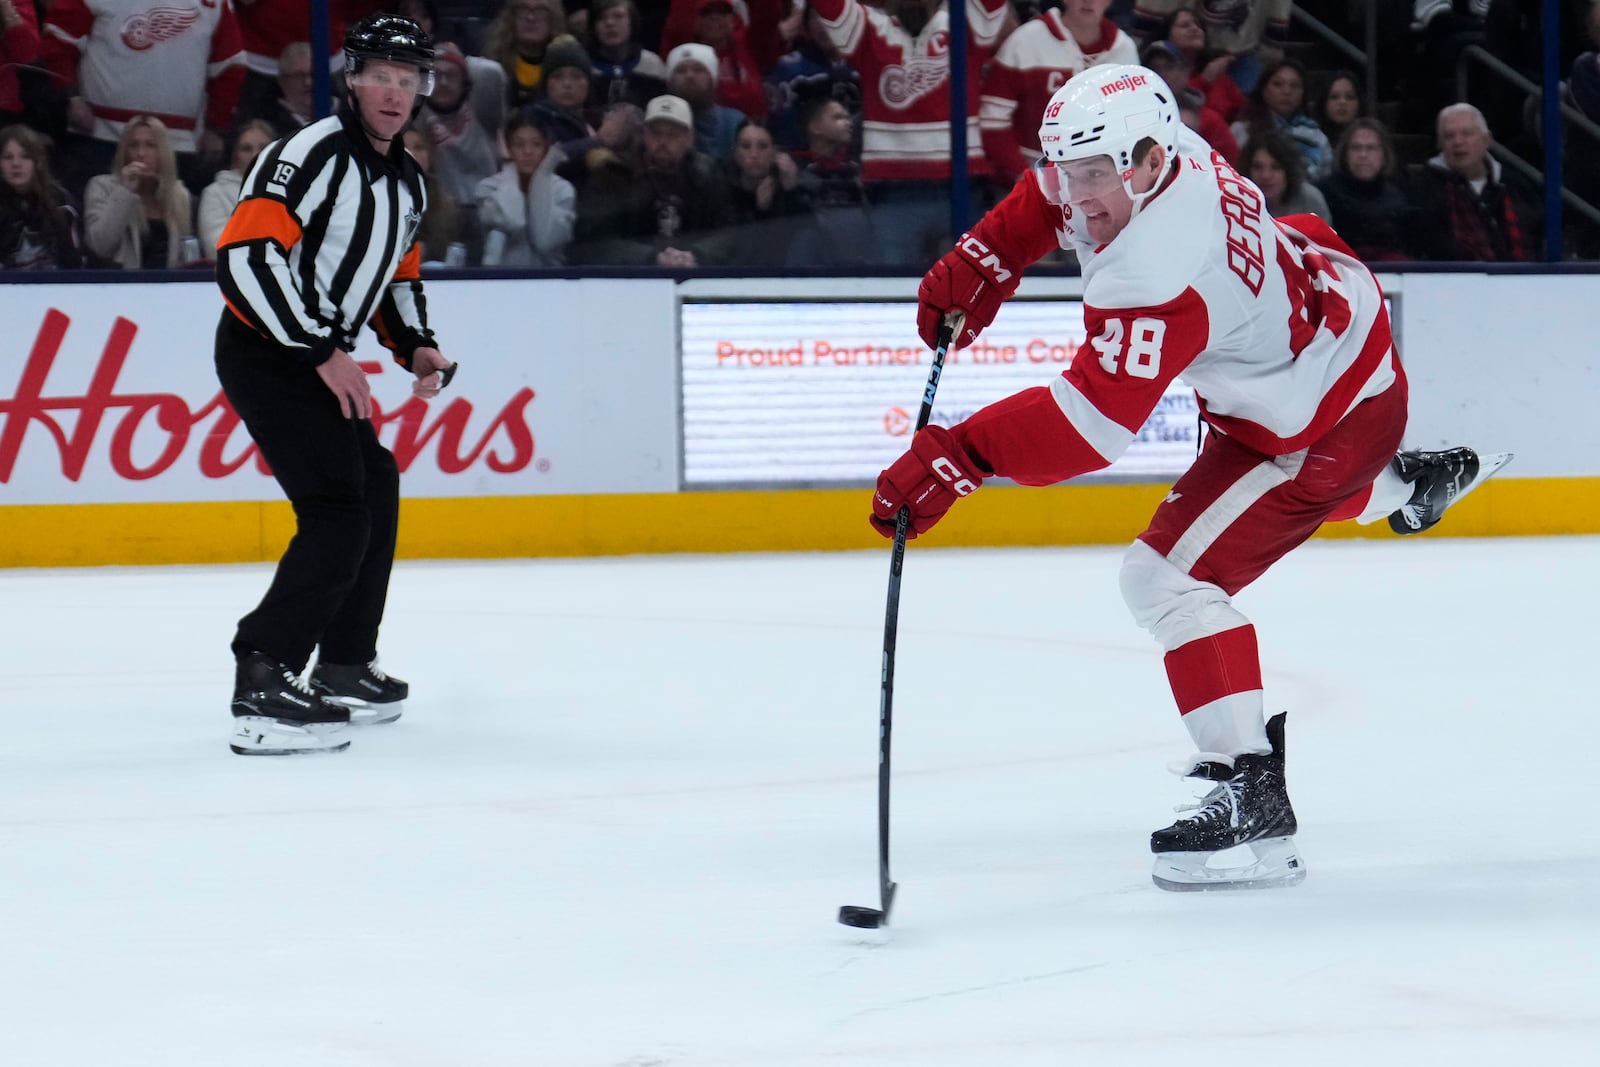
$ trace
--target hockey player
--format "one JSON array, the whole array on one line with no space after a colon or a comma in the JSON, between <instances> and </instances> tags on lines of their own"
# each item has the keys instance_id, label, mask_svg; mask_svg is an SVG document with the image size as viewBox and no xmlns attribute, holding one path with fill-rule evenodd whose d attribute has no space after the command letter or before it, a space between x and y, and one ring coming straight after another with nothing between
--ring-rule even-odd
<instances>
[{"instance_id":1,"label":"hockey player","mask_svg":"<svg viewBox=\"0 0 1600 1067\"><path fill-rule=\"evenodd\" d=\"M373 15L352 27L344 40L349 100L344 110L269 146L257 157L218 245L217 276L227 306L218 325L214 360L224 390L294 507L298 526L261 603L240 621L232 645L236 661L233 752L245 755L343 750L346 724L395 720L409 687L376 668L376 646L395 550L399 499L397 462L375 435L368 377L350 354L363 325L369 322L397 361L414 375L413 394L426 400L438 394L453 371L429 329L419 273L418 225L426 209L423 177L400 137L432 85L434 55L430 39L416 24L397 16ZM300 678L313 649L321 648L308 683Z\"/></svg>"},{"instance_id":2,"label":"hockey player","mask_svg":"<svg viewBox=\"0 0 1600 1067\"><path fill-rule=\"evenodd\" d=\"M1040 486L1104 468L1126 449L1170 382L1180 375L1196 392L1209 431L1204 447L1124 556L1120 584L1132 614L1162 645L1170 687L1198 752L1179 771L1216 784L1190 814L1152 835L1156 884L1171 889L1288 885L1305 875L1292 839L1297 827L1284 780L1284 713L1266 721L1255 630L1231 598L1329 520L1388 518L1396 533L1420 532L1509 458L1466 450L1397 453L1407 418L1407 385L1377 281L1326 224L1311 216L1271 219L1260 191L1182 124L1169 88L1152 70L1128 65L1090 69L1058 90L1045 109L1039 137L1045 158L926 274L919 291L919 330L930 347L947 312L965 315L957 345L970 344L1017 288L1023 269L1058 246L1074 249L1083 268L1087 342L1069 368L1051 384L1020 391L950 427L928 426L879 478L871 521L890 537L900 508L910 508L912 537L932 527L955 501L993 475Z\"/></svg>"}]
</instances>

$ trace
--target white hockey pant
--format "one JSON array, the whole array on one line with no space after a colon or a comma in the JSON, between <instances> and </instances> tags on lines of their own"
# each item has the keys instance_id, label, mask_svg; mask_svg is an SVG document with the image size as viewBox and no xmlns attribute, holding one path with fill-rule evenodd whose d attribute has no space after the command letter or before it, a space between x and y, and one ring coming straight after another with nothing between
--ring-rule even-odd
<instances>
[{"instance_id":1,"label":"white hockey pant","mask_svg":"<svg viewBox=\"0 0 1600 1067\"><path fill-rule=\"evenodd\" d=\"M1201 642L1215 642L1219 635L1250 627L1250 621L1232 605L1230 596L1216 585L1193 578L1142 541L1135 541L1125 554L1120 574L1121 591L1133 616L1169 654ZM1246 753L1266 753L1272 750L1264 726L1262 689L1257 688L1222 695L1183 714L1182 719L1200 753L1232 757ZM1168 655L1169 671L1176 657Z\"/></svg>"}]
</instances>

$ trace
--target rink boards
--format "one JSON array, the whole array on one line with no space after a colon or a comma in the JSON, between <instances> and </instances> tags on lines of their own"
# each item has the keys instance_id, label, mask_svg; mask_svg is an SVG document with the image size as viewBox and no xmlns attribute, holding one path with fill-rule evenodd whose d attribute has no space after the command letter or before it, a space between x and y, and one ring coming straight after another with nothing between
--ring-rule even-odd
<instances>
[{"instance_id":1,"label":"rink boards","mask_svg":"<svg viewBox=\"0 0 1600 1067\"><path fill-rule=\"evenodd\" d=\"M463 365L452 390L429 404L409 398L407 375L368 337L355 352L372 370L380 434L403 470L402 556L435 558L864 548L880 543L865 522L872 475L904 448L929 367L914 328L914 279L706 280L615 279L435 279L428 284L429 309L445 352ZM0 566L247 561L276 558L294 527L291 513L215 383L211 341L221 304L210 282L7 286L0 371ZM1519 454L1514 464L1455 511L1441 531L1460 537L1600 532L1600 386L1585 341L1599 278L1593 274L1446 274L1384 276L1412 388L1409 446L1462 442ZM1053 489L986 488L929 537L944 546L1121 543L1135 535L1195 450L1193 394L1174 388L1121 461L1100 477ZM1083 338L1079 278L1031 279L976 349L947 364L933 418L948 423L997 398L1055 377ZM1344 524L1324 536L1389 535Z\"/></svg>"}]
</instances>

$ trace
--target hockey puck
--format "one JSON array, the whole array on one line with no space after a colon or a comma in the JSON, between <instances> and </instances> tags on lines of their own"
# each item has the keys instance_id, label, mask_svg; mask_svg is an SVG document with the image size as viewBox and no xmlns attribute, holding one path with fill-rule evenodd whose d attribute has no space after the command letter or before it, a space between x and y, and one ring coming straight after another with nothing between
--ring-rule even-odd
<instances>
[{"instance_id":1,"label":"hockey puck","mask_svg":"<svg viewBox=\"0 0 1600 1067\"><path fill-rule=\"evenodd\" d=\"M885 919L884 913L880 909L866 907L845 905L840 907L838 915L838 922L848 926L866 929L876 929L884 925Z\"/></svg>"}]
</instances>

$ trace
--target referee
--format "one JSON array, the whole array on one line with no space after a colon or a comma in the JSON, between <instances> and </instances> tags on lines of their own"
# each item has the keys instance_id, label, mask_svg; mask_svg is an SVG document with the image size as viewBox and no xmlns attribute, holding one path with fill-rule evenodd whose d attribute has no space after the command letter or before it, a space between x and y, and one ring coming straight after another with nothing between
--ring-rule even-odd
<instances>
[{"instance_id":1,"label":"referee","mask_svg":"<svg viewBox=\"0 0 1600 1067\"><path fill-rule=\"evenodd\" d=\"M397 462L375 435L367 376L349 354L366 322L399 363L414 374L413 395L431 399L447 383L454 368L440 353L427 321L416 235L426 203L422 177L400 136L433 83L433 42L415 22L399 17L374 14L350 28L344 46L348 101L339 111L266 148L256 160L217 247L217 275L227 307L216 330L215 363L225 395L248 429L294 508L298 527L260 604L240 621L232 645L236 663L233 753L270 755L343 750L347 725L393 721L409 687L376 668L377 644L396 544L399 492ZM321 654L308 681L301 678L316 646Z\"/></svg>"}]
</instances>

